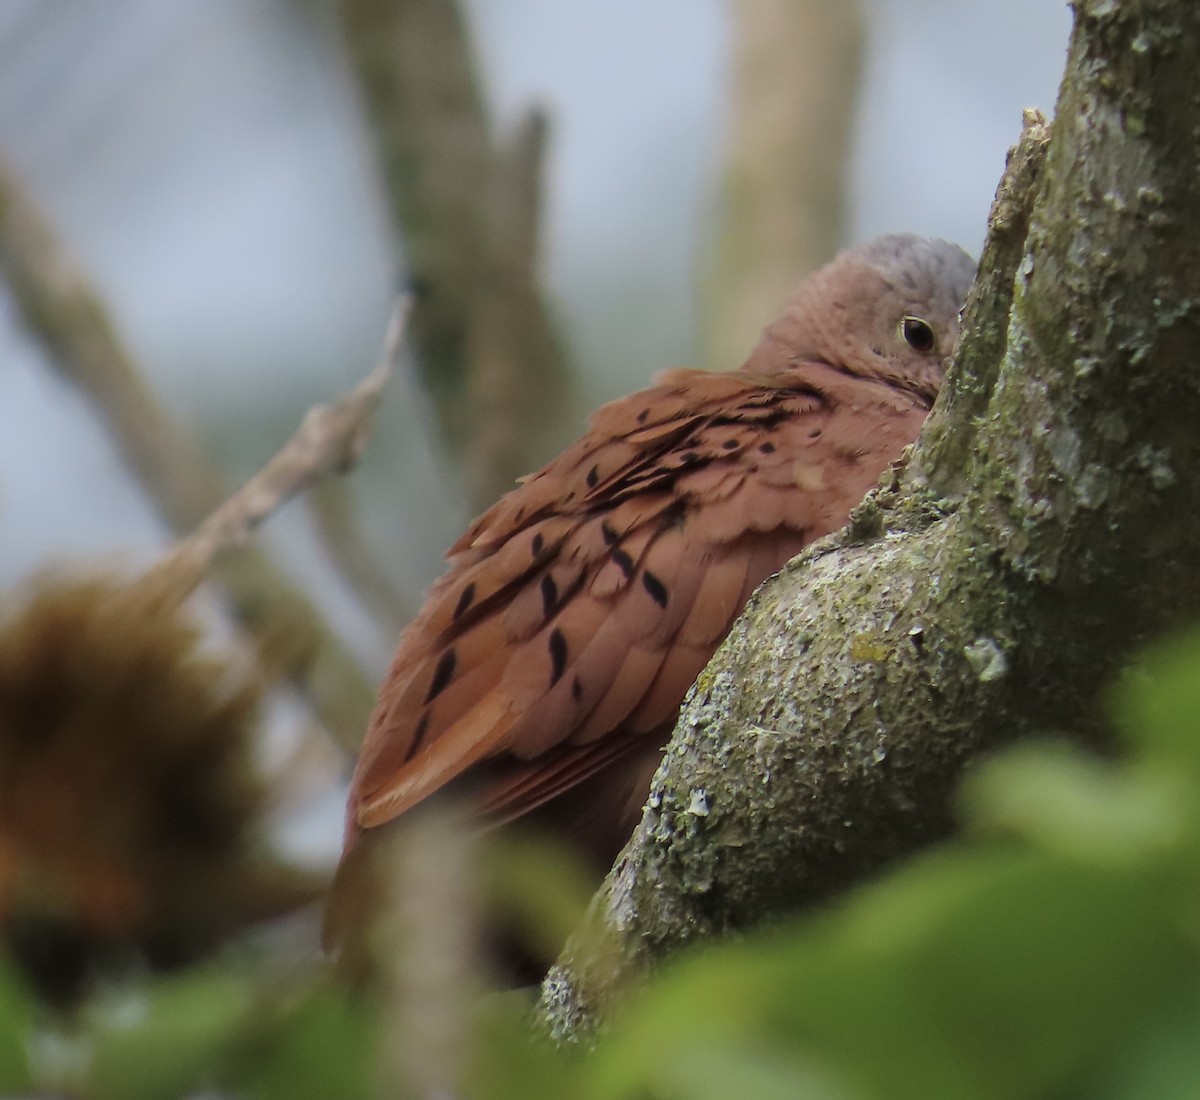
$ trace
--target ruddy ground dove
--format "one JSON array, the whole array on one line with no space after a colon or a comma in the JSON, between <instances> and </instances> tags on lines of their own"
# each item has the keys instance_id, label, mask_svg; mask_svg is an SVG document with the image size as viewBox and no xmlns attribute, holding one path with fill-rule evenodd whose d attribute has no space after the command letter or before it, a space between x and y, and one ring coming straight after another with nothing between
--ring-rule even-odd
<instances>
[{"instance_id":1,"label":"ruddy ground dove","mask_svg":"<svg viewBox=\"0 0 1200 1100\"><path fill-rule=\"evenodd\" d=\"M448 552L449 570L432 586L422 610L398 641L353 777L347 813L346 853L361 839L448 785L466 794L484 819L497 824L530 814L546 819L606 866L632 832L685 692L726 635L754 588L813 540L845 525L851 510L916 436L940 386L975 265L965 252L947 242L897 234L851 248L805 281L740 369L724 374L676 368L658 376L655 386L600 408L582 438L478 518Z\"/></svg>"}]
</instances>

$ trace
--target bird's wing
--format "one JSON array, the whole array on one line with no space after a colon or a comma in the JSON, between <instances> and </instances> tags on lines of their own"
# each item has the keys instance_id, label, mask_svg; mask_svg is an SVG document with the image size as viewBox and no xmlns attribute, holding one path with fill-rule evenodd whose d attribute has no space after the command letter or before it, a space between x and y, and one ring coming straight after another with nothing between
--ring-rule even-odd
<instances>
[{"instance_id":1,"label":"bird's wing","mask_svg":"<svg viewBox=\"0 0 1200 1100\"><path fill-rule=\"evenodd\" d=\"M655 387L603 407L579 441L484 513L449 552L450 569L431 589L420 614L402 635L383 685L352 783L348 843L362 829L384 824L483 760L505 761L507 779L483 792L488 813L509 820L576 784L673 719L685 692L724 637L755 587L810 541L843 525L851 509L918 432L927 409L914 398L817 363L800 363L774 376L668 371Z\"/></svg>"}]
</instances>

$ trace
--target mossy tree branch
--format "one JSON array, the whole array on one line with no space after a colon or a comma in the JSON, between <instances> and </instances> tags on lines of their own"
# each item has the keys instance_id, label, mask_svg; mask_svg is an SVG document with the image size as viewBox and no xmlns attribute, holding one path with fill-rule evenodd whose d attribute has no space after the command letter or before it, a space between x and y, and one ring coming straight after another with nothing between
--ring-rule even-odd
<instances>
[{"instance_id":1,"label":"mossy tree branch","mask_svg":"<svg viewBox=\"0 0 1200 1100\"><path fill-rule=\"evenodd\" d=\"M1193 568L1200 539L1200 417L1200 311L1195 272L1200 269L1200 178L1194 170L1200 153L1200 9L1185 0L1080 0L1053 132L1042 166L1036 119L1005 178L955 367L930 429L895 482L868 497L844 532L809 549L758 595L688 699L640 827L593 905L591 932L570 948L543 988L543 1016L554 1034L577 1039L595 1025L627 979L696 938L748 927L820 901L953 828L952 794L964 768L986 751L1022 736L1055 730L1100 747L1110 738L1097 695L1147 638L1197 617L1200 604Z\"/></svg>"}]
</instances>

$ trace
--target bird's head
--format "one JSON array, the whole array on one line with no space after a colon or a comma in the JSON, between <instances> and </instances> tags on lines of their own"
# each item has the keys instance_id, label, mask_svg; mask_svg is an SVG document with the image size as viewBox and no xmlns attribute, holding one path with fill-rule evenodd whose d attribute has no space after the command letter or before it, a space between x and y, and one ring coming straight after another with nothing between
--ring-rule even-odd
<instances>
[{"instance_id":1,"label":"bird's head","mask_svg":"<svg viewBox=\"0 0 1200 1100\"><path fill-rule=\"evenodd\" d=\"M933 399L941 383L958 334L960 314L977 265L964 250L948 242L909 234L888 234L846 250L801 283L782 318L769 327L746 367L753 370L782 370L799 361L823 361L861 377L876 378Z\"/></svg>"}]
</instances>

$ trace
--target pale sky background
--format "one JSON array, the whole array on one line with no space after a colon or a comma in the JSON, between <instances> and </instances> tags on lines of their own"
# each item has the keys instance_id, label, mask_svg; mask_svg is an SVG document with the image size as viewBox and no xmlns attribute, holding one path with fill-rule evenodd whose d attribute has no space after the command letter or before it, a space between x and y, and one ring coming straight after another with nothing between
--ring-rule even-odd
<instances>
[{"instance_id":1,"label":"pale sky background","mask_svg":"<svg viewBox=\"0 0 1200 1100\"><path fill-rule=\"evenodd\" d=\"M357 380L377 355L395 276L369 153L324 0L0 0L0 155L19 171L108 299L121 330L170 408L201 426L237 479L251 471L287 437L305 408ZM643 385L652 372L695 358L697 309L722 139L729 12L722 0L468 0L478 48L498 120L511 121L535 98L552 111L544 270L595 402ZM1057 0L876 0L869 4L869 63L854 160L852 238L903 229L951 238L978 253L989 203L1025 106L1053 107L1069 28L1068 8ZM0 287L0 592L44 564L103 553L148 562L166 538L80 399L50 374ZM390 569L418 590L437 573L441 553L468 517L438 463L420 393L403 378L392 390L356 485ZM267 536L313 596L327 608L374 673L381 670L393 644L340 594L308 537L303 509L294 505L272 521Z\"/></svg>"}]
</instances>

